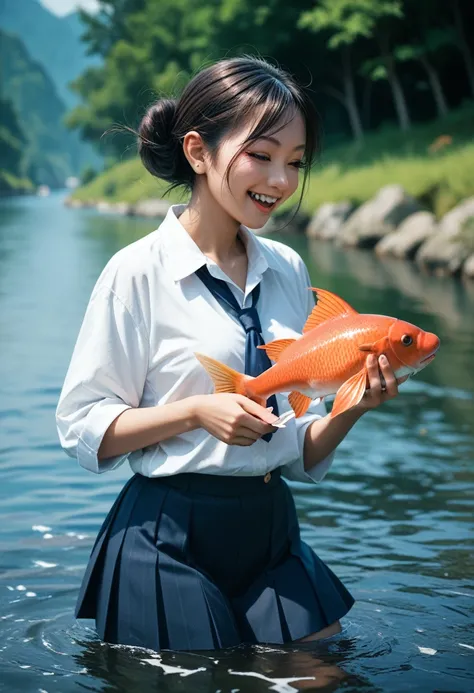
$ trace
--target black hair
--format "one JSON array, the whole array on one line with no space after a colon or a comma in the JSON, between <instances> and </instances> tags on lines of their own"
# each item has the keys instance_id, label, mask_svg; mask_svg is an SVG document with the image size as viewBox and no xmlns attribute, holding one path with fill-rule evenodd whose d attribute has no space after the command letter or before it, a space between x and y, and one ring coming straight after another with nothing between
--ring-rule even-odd
<instances>
[{"instance_id":1,"label":"black hair","mask_svg":"<svg viewBox=\"0 0 474 693\"><path fill-rule=\"evenodd\" d=\"M181 185L192 191L196 176L184 153L182 143L185 135L192 130L199 132L212 157L216 156L219 145L223 138L248 119L255 118L255 124L242 149L234 156L227 169L226 178L228 183L231 166L244 147L263 136L273 134L290 122L298 112L303 117L306 135L304 158L302 165L304 177L299 206L306 186L308 176L319 148L318 115L308 94L288 73L260 58L250 57L240 57L219 61L197 73L189 82L178 99L160 99L151 105L141 122L138 131L138 149L143 163L151 174L170 183L168 191Z\"/></svg>"}]
</instances>

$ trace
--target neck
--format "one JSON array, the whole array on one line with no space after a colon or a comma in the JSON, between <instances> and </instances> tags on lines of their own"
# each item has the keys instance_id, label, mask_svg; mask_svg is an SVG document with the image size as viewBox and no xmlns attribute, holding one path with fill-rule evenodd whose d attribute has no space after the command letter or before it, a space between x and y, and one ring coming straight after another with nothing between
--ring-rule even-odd
<instances>
[{"instance_id":1,"label":"neck","mask_svg":"<svg viewBox=\"0 0 474 693\"><path fill-rule=\"evenodd\" d=\"M224 265L242 254L246 250L238 235L240 223L231 217L227 213L215 200L208 189L206 183L201 186L197 185L188 205L179 218L179 221L203 253L217 263Z\"/></svg>"}]
</instances>

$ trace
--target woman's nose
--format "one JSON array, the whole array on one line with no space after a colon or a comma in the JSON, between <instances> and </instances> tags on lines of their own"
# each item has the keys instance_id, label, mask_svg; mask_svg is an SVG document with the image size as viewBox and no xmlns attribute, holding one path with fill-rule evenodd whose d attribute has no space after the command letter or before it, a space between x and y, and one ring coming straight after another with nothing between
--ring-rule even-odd
<instances>
[{"instance_id":1,"label":"woman's nose","mask_svg":"<svg viewBox=\"0 0 474 693\"><path fill-rule=\"evenodd\" d=\"M270 173L268 180L268 184L272 187L277 189L281 192L285 192L288 188L288 177L284 169L280 167L272 169Z\"/></svg>"}]
</instances>

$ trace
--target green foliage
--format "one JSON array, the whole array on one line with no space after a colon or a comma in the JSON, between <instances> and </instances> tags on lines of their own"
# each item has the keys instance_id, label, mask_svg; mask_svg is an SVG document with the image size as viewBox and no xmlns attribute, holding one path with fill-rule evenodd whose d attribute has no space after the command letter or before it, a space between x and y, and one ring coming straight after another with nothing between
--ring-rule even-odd
<instances>
[{"instance_id":1,"label":"green foliage","mask_svg":"<svg viewBox=\"0 0 474 693\"><path fill-rule=\"evenodd\" d=\"M107 155L118 160L133 154L132 140L119 129L124 125L136 128L148 105L162 95L177 96L192 75L210 61L243 53L258 54L275 59L304 83L310 84L318 109L323 112L326 129L332 137L351 132L355 139L362 139L362 133L397 117L402 128L408 129L413 121L425 121L458 105L469 92L469 46L460 47L460 31L451 3L439 0L291 0L186 0L99 0L99 12L93 16L81 13L86 25L85 38L91 53L101 56L103 64L85 71L73 86L82 103L68 117L68 124L88 139L106 146ZM467 27L474 21L474 9L470 0L459 0L458 5ZM419 98L421 89L431 89L433 98ZM454 69L458 77L459 88L450 77ZM446 80L450 88L443 91Z\"/></svg>"},{"instance_id":2,"label":"green foliage","mask_svg":"<svg viewBox=\"0 0 474 693\"><path fill-rule=\"evenodd\" d=\"M311 213L324 202L349 199L359 204L376 194L382 186L393 183L399 183L439 217L474 192L474 105L451 112L444 120L422 125L415 125L410 135L403 134L395 127L385 127L367 136L363 144L344 144L328 148L323 154L321 160L313 169L307 193L303 201L303 208ZM145 199L162 197L166 186L148 173L139 159L134 159L113 167L85 187L75 191L73 198L92 203L101 200L135 203ZM441 134L452 133L453 143L437 153L430 154L429 147ZM175 191L169 198L172 202L183 201L183 197ZM287 207L295 203L293 198L287 202Z\"/></svg>"},{"instance_id":3,"label":"green foliage","mask_svg":"<svg viewBox=\"0 0 474 693\"><path fill-rule=\"evenodd\" d=\"M32 182L26 178L23 178L21 172L23 155L26 139L18 121L17 115L11 101L0 98L0 160L2 164L0 171L0 193L9 192L26 192L32 190Z\"/></svg>"},{"instance_id":4,"label":"green foliage","mask_svg":"<svg viewBox=\"0 0 474 693\"><path fill-rule=\"evenodd\" d=\"M23 148L25 143L25 136L19 124L17 116L12 103L5 99L0 99L0 159L2 166L16 176L20 175L20 168L22 157Z\"/></svg>"},{"instance_id":5,"label":"green foliage","mask_svg":"<svg viewBox=\"0 0 474 693\"><path fill-rule=\"evenodd\" d=\"M141 200L153 198L162 198L168 186L150 175L144 168L140 160L135 158L124 162L117 164L98 176L91 182L75 191L71 198L87 203L92 203L102 200L116 203L120 202L135 203ZM168 197L171 201L177 201L183 199L182 194L174 190Z\"/></svg>"},{"instance_id":6,"label":"green foliage","mask_svg":"<svg viewBox=\"0 0 474 693\"><path fill-rule=\"evenodd\" d=\"M80 177L81 185L86 185L92 181L98 176L97 171L91 166L87 166L82 172Z\"/></svg>"},{"instance_id":7,"label":"green foliage","mask_svg":"<svg viewBox=\"0 0 474 693\"><path fill-rule=\"evenodd\" d=\"M312 10L303 13L300 20L300 26L310 29L314 32L329 30L331 34L327 45L331 49L339 48L342 44L351 44L359 38L372 38L378 22L386 17L403 18L402 0L357 0L320 0Z\"/></svg>"}]
</instances>

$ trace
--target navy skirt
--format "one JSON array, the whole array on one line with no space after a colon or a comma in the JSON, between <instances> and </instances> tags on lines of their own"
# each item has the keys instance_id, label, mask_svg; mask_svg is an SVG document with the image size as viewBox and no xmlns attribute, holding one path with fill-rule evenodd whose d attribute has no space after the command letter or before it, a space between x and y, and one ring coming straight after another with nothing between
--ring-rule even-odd
<instances>
[{"instance_id":1,"label":"navy skirt","mask_svg":"<svg viewBox=\"0 0 474 693\"><path fill-rule=\"evenodd\" d=\"M76 618L95 618L99 636L106 642L145 647L154 650L213 650L248 643L288 643L323 629L345 615L354 603L353 598L334 574L301 539L293 498L278 469L265 484L264 477L243 477L185 474L162 478L149 478L136 474L127 482L105 520L94 545L78 598Z\"/></svg>"}]
</instances>

